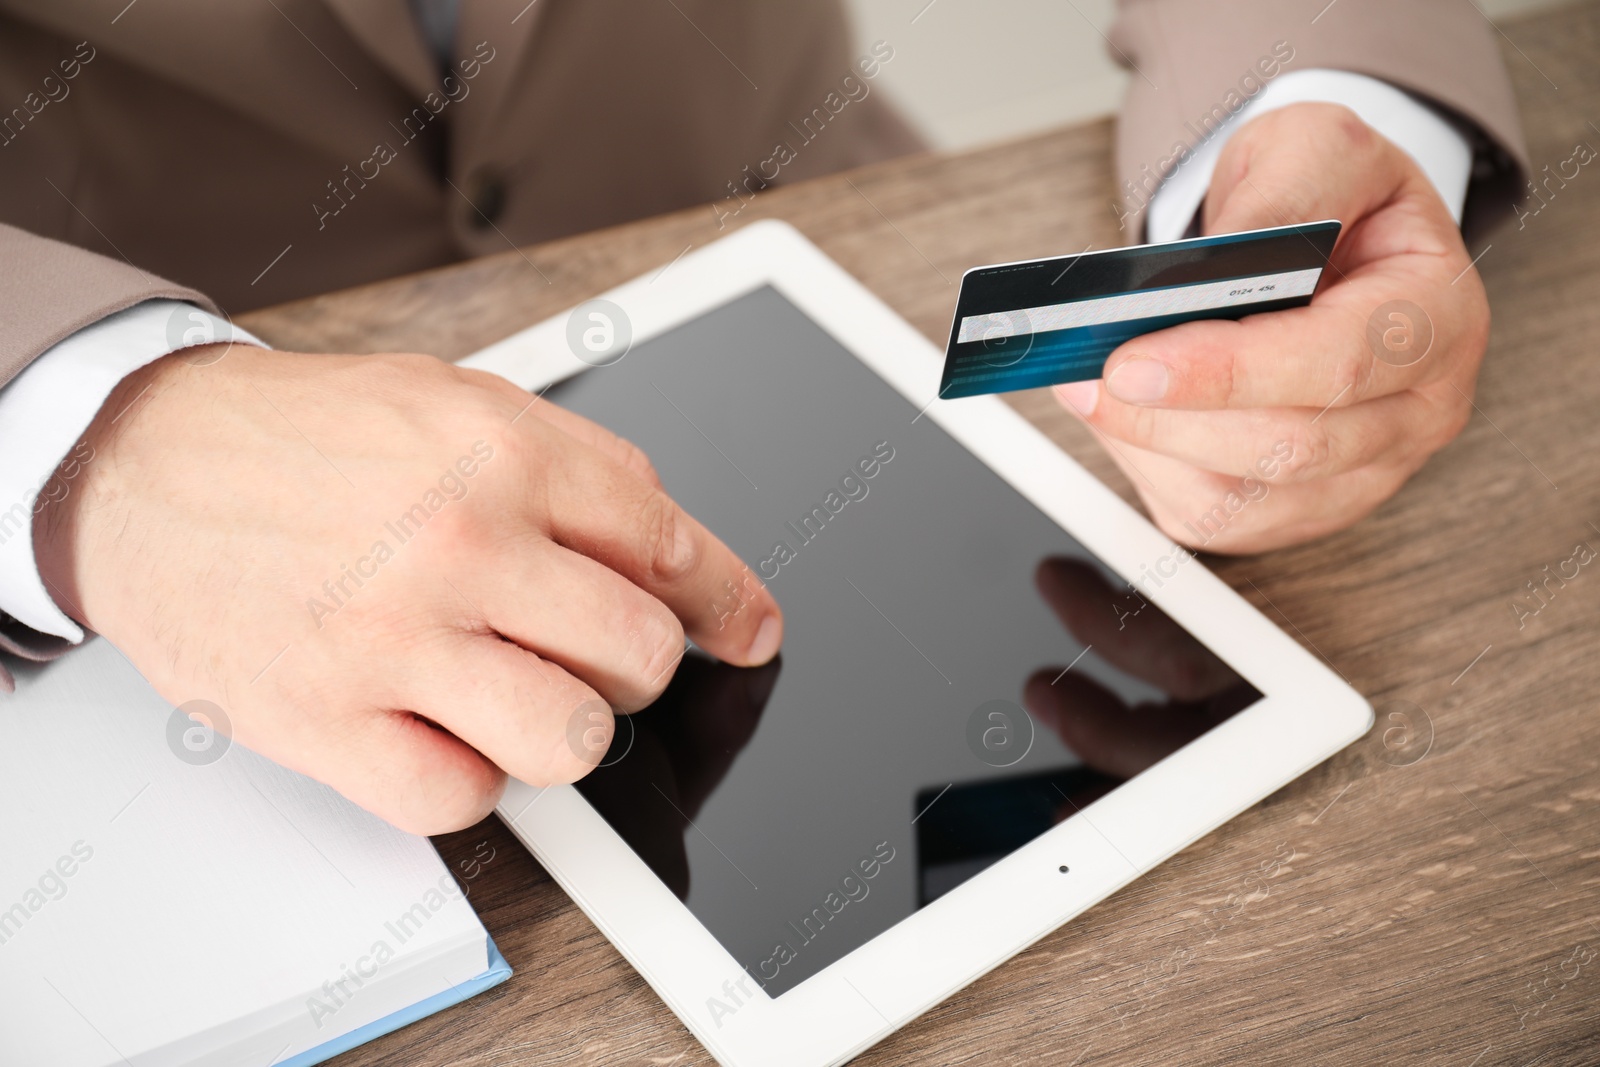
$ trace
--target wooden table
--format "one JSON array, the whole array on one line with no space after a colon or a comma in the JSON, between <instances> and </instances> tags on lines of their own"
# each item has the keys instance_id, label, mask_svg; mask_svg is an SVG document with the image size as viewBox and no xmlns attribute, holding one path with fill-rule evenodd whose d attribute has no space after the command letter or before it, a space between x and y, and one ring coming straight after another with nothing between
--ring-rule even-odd
<instances>
[{"instance_id":1,"label":"wooden table","mask_svg":"<svg viewBox=\"0 0 1600 1067\"><path fill-rule=\"evenodd\" d=\"M1348 532L1293 550L1211 563L1225 579L1372 699L1380 717L1375 732L862 1055L859 1064L1433 1063L1474 1067L1600 1063L1600 708L1600 564L1587 566L1520 627L1513 602L1582 541L1600 548L1600 172L1589 168L1521 229L1512 220L1479 260L1495 313L1491 348L1469 428L1375 515ZM973 156L914 158L763 195L734 221L784 217L941 345L961 270L970 265L1118 244L1109 208L1111 125L1099 121ZM710 1057L512 836L495 820L436 842L517 974L494 991L339 1058L339 1065L709 1064ZM315 351L422 350L456 358L718 237L713 211L703 208L249 315L242 323L277 345ZM1509 23L1505 43L1536 167L1568 159L1579 140L1600 146L1600 3ZM1021 394L1015 405L1125 497L1134 493L1089 435L1045 394ZM1264 864L1291 856L1264 884L1252 877Z\"/></svg>"}]
</instances>

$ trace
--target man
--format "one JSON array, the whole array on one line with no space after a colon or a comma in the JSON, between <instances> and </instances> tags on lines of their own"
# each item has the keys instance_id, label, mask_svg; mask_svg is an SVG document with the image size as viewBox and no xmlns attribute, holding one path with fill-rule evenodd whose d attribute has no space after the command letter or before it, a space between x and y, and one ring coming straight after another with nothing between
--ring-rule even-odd
<instances>
[{"instance_id":1,"label":"man","mask_svg":"<svg viewBox=\"0 0 1600 1067\"><path fill-rule=\"evenodd\" d=\"M493 378L416 355L330 356L201 343L230 335L215 300L233 311L483 253L880 158L916 144L869 86L897 44L852 52L837 2L756 5L706 0L413 0L409 14L375 0L0 3L0 359L0 492L0 601L10 651L51 656L95 629L118 645L167 699L214 701L241 743L327 783L403 828L430 833L470 824L492 808L507 772L536 783L574 780L590 767L570 733L598 730L661 693L688 639L735 665L768 662L782 642L782 613L746 567L663 493L646 458L618 436ZM1231 323L1197 323L1131 342L1111 358L1105 380L1061 388L1062 400L1111 439L1160 525L1183 540L1183 522L1267 454L1291 454L1269 503L1240 516L1209 548L1249 552L1339 529L1368 513L1461 428L1487 337L1487 303L1454 220L1504 205L1522 158L1515 113L1491 29L1467 2L1286 4L1272 0L1127 0L1110 44L1135 73L1120 133L1117 214L1129 241L1339 217L1348 227L1332 262L1336 279L1313 307ZM1368 320L1396 300L1423 313L1429 343L1421 359L1374 359ZM802 141L777 163L773 143Z\"/></svg>"}]
</instances>

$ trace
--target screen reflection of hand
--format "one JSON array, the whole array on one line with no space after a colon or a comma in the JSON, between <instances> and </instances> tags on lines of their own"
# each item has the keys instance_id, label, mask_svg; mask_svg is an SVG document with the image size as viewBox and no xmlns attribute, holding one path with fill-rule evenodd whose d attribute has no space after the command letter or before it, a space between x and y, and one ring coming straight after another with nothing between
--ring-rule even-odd
<instances>
[{"instance_id":1,"label":"screen reflection of hand","mask_svg":"<svg viewBox=\"0 0 1600 1067\"><path fill-rule=\"evenodd\" d=\"M655 703L619 722L612 744L614 749L630 745L620 757L610 751L577 787L587 800L680 899L687 899L690 884L684 833L753 734L781 671L781 656L758 668L739 668L691 653L686 655L666 690Z\"/></svg>"},{"instance_id":2,"label":"screen reflection of hand","mask_svg":"<svg viewBox=\"0 0 1600 1067\"><path fill-rule=\"evenodd\" d=\"M1077 560L1053 558L1042 561L1034 574L1038 590L1073 636L1093 649L1106 663L1161 690L1169 699L1129 706L1121 697L1079 672L1056 667L1037 671L1024 686L1024 706L1037 721L1053 730L1088 766L1121 780L1134 776L1256 700L1259 694L1215 655L1159 609L1126 587L1114 588L1096 568Z\"/></svg>"}]
</instances>

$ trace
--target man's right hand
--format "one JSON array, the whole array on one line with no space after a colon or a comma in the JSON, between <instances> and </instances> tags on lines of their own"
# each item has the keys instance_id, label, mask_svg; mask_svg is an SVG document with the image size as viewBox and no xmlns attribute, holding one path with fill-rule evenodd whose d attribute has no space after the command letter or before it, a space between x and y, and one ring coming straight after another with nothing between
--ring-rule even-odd
<instances>
[{"instance_id":1,"label":"man's right hand","mask_svg":"<svg viewBox=\"0 0 1600 1067\"><path fill-rule=\"evenodd\" d=\"M637 711L662 692L683 653L686 633L700 648L734 665L759 665L775 656L783 634L779 607L739 558L667 497L644 453L608 431L492 376L418 355L326 356L260 350L215 346L166 357L123 381L86 435L94 457L35 521L35 545L41 573L60 607L119 647L164 698L178 706L201 698L222 708L237 742L330 786L404 830L431 834L470 825L493 809L508 773L535 785L574 781L597 763L612 730L611 711Z\"/></svg>"}]
</instances>

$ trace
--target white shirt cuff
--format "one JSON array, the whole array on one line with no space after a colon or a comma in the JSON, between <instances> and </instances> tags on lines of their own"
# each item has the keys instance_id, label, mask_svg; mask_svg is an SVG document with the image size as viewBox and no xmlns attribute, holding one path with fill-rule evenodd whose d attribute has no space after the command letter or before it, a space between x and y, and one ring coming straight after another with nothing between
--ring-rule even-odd
<instances>
[{"instance_id":1,"label":"white shirt cuff","mask_svg":"<svg viewBox=\"0 0 1600 1067\"><path fill-rule=\"evenodd\" d=\"M1388 83L1363 75L1331 69L1309 69L1287 73L1272 81L1200 145L1159 187L1149 206L1148 241L1157 242L1176 240L1187 230L1206 195L1222 148L1228 138L1248 121L1268 111L1305 101L1343 104L1417 162L1459 223L1471 174L1472 148L1467 136L1432 107Z\"/></svg>"},{"instance_id":2,"label":"white shirt cuff","mask_svg":"<svg viewBox=\"0 0 1600 1067\"><path fill-rule=\"evenodd\" d=\"M40 495L72 451L71 462L62 468L62 484L68 494L78 489L71 483L81 467L96 460L75 447L112 392L125 376L165 355L191 346L230 341L266 347L250 334L185 302L162 299L146 301L108 316L50 347L0 390L0 596L0 610L37 631L77 642L83 640L83 631L59 609L38 571L33 542L33 516L45 503Z\"/></svg>"}]
</instances>

